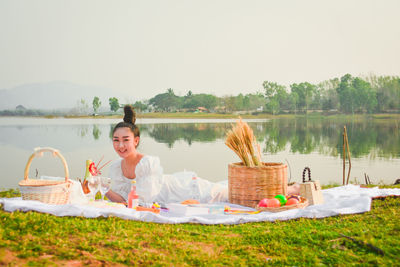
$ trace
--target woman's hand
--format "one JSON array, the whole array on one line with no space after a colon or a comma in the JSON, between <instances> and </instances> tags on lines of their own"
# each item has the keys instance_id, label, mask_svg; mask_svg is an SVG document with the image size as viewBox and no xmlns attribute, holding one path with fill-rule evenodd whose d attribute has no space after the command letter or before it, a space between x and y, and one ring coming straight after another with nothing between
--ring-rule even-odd
<instances>
[{"instance_id":1,"label":"woman's hand","mask_svg":"<svg viewBox=\"0 0 400 267\"><path fill-rule=\"evenodd\" d=\"M111 190L109 190L106 194L107 198L113 202L124 203L126 203L126 201L122 196L115 192Z\"/></svg>"}]
</instances>

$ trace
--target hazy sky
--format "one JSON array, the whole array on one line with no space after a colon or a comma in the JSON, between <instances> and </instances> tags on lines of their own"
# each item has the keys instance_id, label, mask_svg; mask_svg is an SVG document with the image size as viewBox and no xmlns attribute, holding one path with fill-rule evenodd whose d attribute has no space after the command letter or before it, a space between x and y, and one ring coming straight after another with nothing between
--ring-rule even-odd
<instances>
[{"instance_id":1,"label":"hazy sky","mask_svg":"<svg viewBox=\"0 0 400 267\"><path fill-rule=\"evenodd\" d=\"M79 84L104 87L116 92L128 92L140 99L148 98L172 88L178 95L185 95L189 89L194 93L211 93L219 96L242 93L253 93L262 90L262 82L267 80L286 85L296 82L308 81L315 83L349 73L356 76L372 73L379 75L400 75L400 0L378 0L374 1L362 0L309 1L261 0L242 1L228 0L145 0L141 1L59 0L0 0L0 89L6 89L28 83L44 83L52 81L67 81Z\"/></svg>"}]
</instances>

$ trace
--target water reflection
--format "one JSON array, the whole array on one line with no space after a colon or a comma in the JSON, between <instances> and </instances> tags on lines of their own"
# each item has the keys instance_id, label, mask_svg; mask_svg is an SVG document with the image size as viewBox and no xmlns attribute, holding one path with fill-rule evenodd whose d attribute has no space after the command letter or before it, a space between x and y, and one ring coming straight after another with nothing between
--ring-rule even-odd
<instances>
[{"instance_id":1,"label":"water reflection","mask_svg":"<svg viewBox=\"0 0 400 267\"><path fill-rule=\"evenodd\" d=\"M308 153L317 152L321 154L333 156L342 156L342 142L343 125L347 127L350 149L352 157L358 158L368 156L372 158L378 157L391 158L399 158L400 154L399 121L395 120L389 121L360 120L316 119L308 119L302 118L297 120L289 119L285 119L273 120L267 123L265 135L265 146L264 151L270 153L276 153L284 150L289 144L291 153L310 154Z\"/></svg>"},{"instance_id":2,"label":"water reflection","mask_svg":"<svg viewBox=\"0 0 400 267\"><path fill-rule=\"evenodd\" d=\"M322 183L341 182L341 162L343 125L347 127L352 158L354 158L351 178L363 179L365 172L377 183L383 178L388 184L398 178L400 158L399 120L345 119L336 118L314 119L299 118L295 119L281 118L267 121L249 122L263 151L264 160L269 161L283 162L287 160L290 164L294 180L298 181L304 166L310 166L316 178L320 179ZM3 180L0 186L15 187L22 176L26 161L36 146L48 146L60 149L69 162L71 177L81 177L84 172L86 159L98 160L103 154L108 161L117 157L112 147L112 131L118 120L91 120L79 121L67 120L57 121L42 119L14 119L7 121L0 117L0 167L3 171ZM159 156L166 173L171 173L185 169L197 172L199 176L214 181L227 180L227 165L238 160L237 156L224 144L225 134L231 127L231 122L203 122L195 121L179 123L166 123L143 121L139 124L142 138L140 149L141 153ZM60 166L53 164L53 160L43 159L43 166L40 159L32 169L31 177L35 176L35 168L39 169L40 174L52 174L63 175Z\"/></svg>"},{"instance_id":3,"label":"water reflection","mask_svg":"<svg viewBox=\"0 0 400 267\"><path fill-rule=\"evenodd\" d=\"M89 126L87 125L80 125L77 130L77 132L78 136L82 137L86 137L89 131Z\"/></svg>"},{"instance_id":4,"label":"water reflection","mask_svg":"<svg viewBox=\"0 0 400 267\"><path fill-rule=\"evenodd\" d=\"M101 134L101 131L98 125L96 124L93 125L92 135L93 133L93 138L96 140L98 140Z\"/></svg>"},{"instance_id":5,"label":"water reflection","mask_svg":"<svg viewBox=\"0 0 400 267\"><path fill-rule=\"evenodd\" d=\"M347 127L351 153L352 157L358 158L368 156L372 158L380 157L387 158L400 158L399 120L379 121L369 119L359 120L320 118L311 119L299 118L297 119L278 119L262 122L249 122L250 126L253 130L258 141L263 147L263 152L267 154L274 154L286 150L289 146L289 151L293 153L308 154L315 152L335 157L342 156L342 140L343 126ZM194 142L213 142L224 139L227 131L231 128L231 123L162 123L158 124L144 124L140 125L141 134L150 137L159 143L166 144L168 148L172 149L177 141L184 141L190 146ZM92 124L92 131L93 139L98 140L102 133L101 128L96 124ZM78 129L78 136L85 137L89 134L89 125L81 125ZM109 138L112 139L112 132L115 124L109 124Z\"/></svg>"},{"instance_id":6,"label":"water reflection","mask_svg":"<svg viewBox=\"0 0 400 267\"><path fill-rule=\"evenodd\" d=\"M160 143L165 143L171 149L177 140L182 140L190 145L194 142L212 142L224 137L225 132L227 128L227 124L218 124L196 123L191 124L161 124L149 125L142 130L145 132L151 137Z\"/></svg>"},{"instance_id":7,"label":"water reflection","mask_svg":"<svg viewBox=\"0 0 400 267\"><path fill-rule=\"evenodd\" d=\"M356 158L368 156L372 158L378 157L391 158L400 158L400 146L399 125L398 121L383 122L379 122L371 120L357 120L353 121L349 120L327 119L309 119L301 118L299 119L277 119L261 123L248 123L254 132L259 143L264 144L263 152L270 154L275 154L289 147L291 153L309 154L313 152L331 156L342 156L342 141L343 125L347 127L351 153ZM231 123L211 124L157 124L140 126L142 133L146 133L155 140L160 143L164 143L171 149L177 140L183 140L190 145L194 142L212 142L220 139L224 139L227 131L231 127Z\"/></svg>"}]
</instances>

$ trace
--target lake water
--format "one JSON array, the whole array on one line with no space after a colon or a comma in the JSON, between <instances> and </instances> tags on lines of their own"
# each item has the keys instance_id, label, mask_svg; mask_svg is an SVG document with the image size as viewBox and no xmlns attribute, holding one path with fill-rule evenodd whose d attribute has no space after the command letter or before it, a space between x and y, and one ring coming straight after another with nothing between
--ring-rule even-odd
<instances>
[{"instance_id":1,"label":"lake water","mask_svg":"<svg viewBox=\"0 0 400 267\"><path fill-rule=\"evenodd\" d=\"M390 184L400 177L400 140L398 120L346 119L280 119L268 120L246 120L253 129L262 149L264 161L289 163L289 178L300 183L303 167L310 166L312 173L312 178L320 180L322 184L335 183L342 183L342 139L343 125L347 127L352 158L351 181L364 182L364 173L368 174L372 182ZM17 188L19 181L23 179L24 168L35 147L52 147L60 150L68 164L71 178L75 179L84 175L86 158L98 162L104 155L104 162L118 158L112 147L111 134L113 126L120 120L100 119L55 119L33 118L12 118L2 117L0 121L0 165L1 173L0 188ZM141 130L141 139L139 149L142 153L159 156L165 173L171 173L185 170L197 172L198 176L213 181L227 180L227 165L232 162L239 162L237 156L224 143L225 135L235 120L218 120L138 119L137 123ZM60 160L46 153L42 158L35 158L30 168L29 177L33 178L38 175L64 176L64 171ZM105 176L108 172L108 165L102 170Z\"/></svg>"}]
</instances>

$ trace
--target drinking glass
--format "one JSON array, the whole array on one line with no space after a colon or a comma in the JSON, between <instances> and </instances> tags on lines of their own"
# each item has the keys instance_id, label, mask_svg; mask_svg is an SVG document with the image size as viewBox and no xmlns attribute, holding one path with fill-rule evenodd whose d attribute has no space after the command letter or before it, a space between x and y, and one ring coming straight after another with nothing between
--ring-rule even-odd
<instances>
[{"instance_id":1,"label":"drinking glass","mask_svg":"<svg viewBox=\"0 0 400 267\"><path fill-rule=\"evenodd\" d=\"M99 177L100 183L100 188L101 198L103 202L104 200L104 195L110 190L111 186L111 178L105 177Z\"/></svg>"},{"instance_id":2,"label":"drinking glass","mask_svg":"<svg viewBox=\"0 0 400 267\"><path fill-rule=\"evenodd\" d=\"M90 192L90 198L94 200L96 195L99 190L100 180L99 182L99 177L95 176L92 176L87 179L88 181L88 185Z\"/></svg>"}]
</instances>

